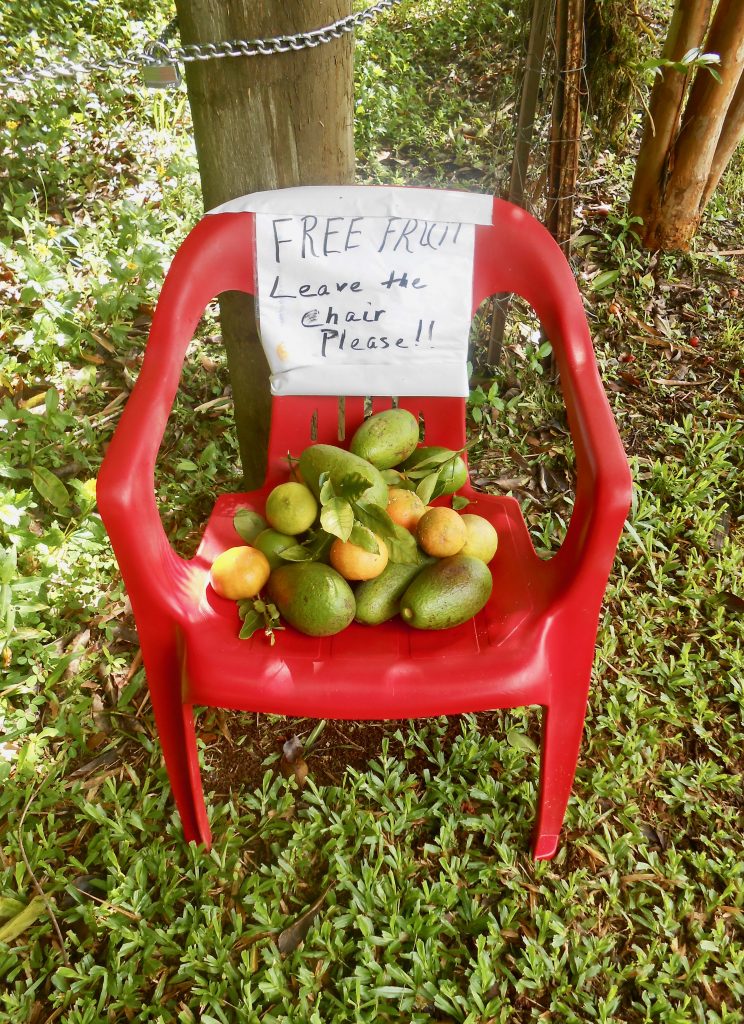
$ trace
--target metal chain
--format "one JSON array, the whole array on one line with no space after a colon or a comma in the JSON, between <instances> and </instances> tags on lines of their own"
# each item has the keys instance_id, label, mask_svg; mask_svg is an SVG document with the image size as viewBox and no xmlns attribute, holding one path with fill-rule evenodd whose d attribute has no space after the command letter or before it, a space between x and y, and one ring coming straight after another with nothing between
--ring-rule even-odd
<instances>
[{"instance_id":1,"label":"metal chain","mask_svg":"<svg viewBox=\"0 0 744 1024\"><path fill-rule=\"evenodd\" d=\"M243 57L266 56L313 48L340 38L363 24L372 20L380 13L402 2L402 0L379 0L375 4L358 13L342 18L331 24L311 31L260 39L227 40L215 43L189 44L176 48L170 48L167 41L176 33L177 19L173 18L157 39L146 44L142 51L131 51L123 56L107 59L84 58L51 63L43 66L26 68L15 74L0 75L0 86L22 86L41 79L65 79L81 75L112 70L134 73L142 68L157 64L187 63L229 57Z\"/></svg>"}]
</instances>

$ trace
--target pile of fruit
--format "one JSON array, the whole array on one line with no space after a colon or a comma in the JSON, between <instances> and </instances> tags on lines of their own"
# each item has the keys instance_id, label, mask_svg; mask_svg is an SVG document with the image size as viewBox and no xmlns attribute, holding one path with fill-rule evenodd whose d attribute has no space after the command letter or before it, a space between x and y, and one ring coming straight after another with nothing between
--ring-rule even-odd
<instances>
[{"instance_id":1,"label":"pile of fruit","mask_svg":"<svg viewBox=\"0 0 744 1024\"><path fill-rule=\"evenodd\" d=\"M246 544L223 551L211 566L210 583L218 595L237 601L242 620L241 638L263 627L272 641L282 619L309 636L329 636L341 631L353 621L377 626L399 614L412 628L438 630L463 624L485 606L494 584L488 565L497 550L497 532L486 518L458 511L469 503L456 493L468 477L462 454L442 447L420 447L418 420L407 410L393 409L368 417L355 433L348 450L319 443L306 448L292 468L293 478L276 486L267 497L263 516L253 510L243 510L235 516L235 528ZM453 507L428 504L441 495L453 495Z\"/></svg>"}]
</instances>

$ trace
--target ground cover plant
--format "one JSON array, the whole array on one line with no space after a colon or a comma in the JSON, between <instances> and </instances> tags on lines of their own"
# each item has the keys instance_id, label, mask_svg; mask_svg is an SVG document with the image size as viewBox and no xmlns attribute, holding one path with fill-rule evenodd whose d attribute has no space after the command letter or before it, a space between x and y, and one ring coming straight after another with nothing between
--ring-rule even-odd
<instances>
[{"instance_id":1,"label":"ground cover plant","mask_svg":"<svg viewBox=\"0 0 744 1024\"><path fill-rule=\"evenodd\" d=\"M131 612L95 506L95 479L105 445L136 376L160 281L176 246L202 211L184 93L148 95L106 72L73 88L43 83L7 91L0 121L0 338L0 1020L12 1024L135 1022L525 1021L735 1024L743 1020L741 797L744 684L742 644L742 259L735 215L744 197L743 160L731 167L690 254L655 256L639 249L626 210L637 124L630 124L622 148L588 150L582 168L573 255L603 375L634 472L635 496L601 619L586 735L560 850L554 862L534 864L526 853L536 792L537 709L413 723L318 722L202 713L200 738L215 846L209 855L183 842L153 728ZM360 179L461 184L485 191L502 186L522 29L510 5L409 1L362 34L357 69ZM470 458L477 486L520 499L537 548L546 557L560 542L572 501L572 458L545 342L529 312L516 301L502 360L494 372L484 365L485 309L474 331ZM180 551L191 552L216 491L239 486L240 473L217 321L208 315L189 353L179 400L161 453L157 483L165 526ZM97 53L118 54L161 28L168 13L150 4L56 1L3 8L0 36L12 63L25 64L93 41Z\"/></svg>"}]
</instances>

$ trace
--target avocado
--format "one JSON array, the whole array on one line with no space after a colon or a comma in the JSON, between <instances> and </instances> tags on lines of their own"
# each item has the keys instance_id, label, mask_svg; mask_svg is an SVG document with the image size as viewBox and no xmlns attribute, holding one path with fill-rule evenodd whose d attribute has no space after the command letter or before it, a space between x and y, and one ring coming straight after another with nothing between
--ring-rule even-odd
<instances>
[{"instance_id":1,"label":"avocado","mask_svg":"<svg viewBox=\"0 0 744 1024\"><path fill-rule=\"evenodd\" d=\"M356 610L355 620L366 625L377 625L387 621L399 613L400 599L412 581L422 570L423 566L395 563L389 563L378 577L361 583L355 590Z\"/></svg>"},{"instance_id":2,"label":"avocado","mask_svg":"<svg viewBox=\"0 0 744 1024\"><path fill-rule=\"evenodd\" d=\"M484 562L474 557L457 554L442 559L422 570L405 591L400 603L400 613L403 619L415 628L435 630L448 628L459 625L471 618L485 606L491 594L493 583L491 572Z\"/></svg>"},{"instance_id":3,"label":"avocado","mask_svg":"<svg viewBox=\"0 0 744 1024\"><path fill-rule=\"evenodd\" d=\"M408 458L417 446L419 437L419 426L416 417L406 409L391 409L373 415L364 421L353 435L350 445L351 452L365 459L381 470L389 469Z\"/></svg>"},{"instance_id":4,"label":"avocado","mask_svg":"<svg viewBox=\"0 0 744 1024\"><path fill-rule=\"evenodd\" d=\"M364 459L339 447L323 444L315 444L305 449L300 455L299 466L302 478L318 499L320 494L319 478L322 472L328 472L333 487L337 490L343 478L352 473L359 474L369 481L370 486L363 497L371 503L386 508L388 499L388 487L379 470Z\"/></svg>"},{"instance_id":5,"label":"avocado","mask_svg":"<svg viewBox=\"0 0 744 1024\"><path fill-rule=\"evenodd\" d=\"M267 587L268 596L288 623L304 634L317 637L334 635L348 626L354 618L356 606L353 592L350 586L336 570L320 562L299 562L284 564L272 572Z\"/></svg>"},{"instance_id":6,"label":"avocado","mask_svg":"<svg viewBox=\"0 0 744 1024\"><path fill-rule=\"evenodd\" d=\"M468 477L466 462L452 450L439 446L423 446L416 449L403 464L400 468L404 471L414 468L427 459L437 456L449 455L451 459L446 460L439 472L439 483L444 485L441 494L452 494L459 490L467 481ZM431 463L430 472L436 472L437 464Z\"/></svg>"}]
</instances>

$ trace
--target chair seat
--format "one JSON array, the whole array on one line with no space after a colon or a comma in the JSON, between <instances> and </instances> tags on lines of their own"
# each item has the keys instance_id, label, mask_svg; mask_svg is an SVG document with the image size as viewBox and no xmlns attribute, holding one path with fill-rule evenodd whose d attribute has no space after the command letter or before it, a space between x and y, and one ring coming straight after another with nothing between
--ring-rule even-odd
<instances>
[{"instance_id":1,"label":"chair seat","mask_svg":"<svg viewBox=\"0 0 744 1024\"><path fill-rule=\"evenodd\" d=\"M354 624L333 637L311 638L286 625L272 646L262 630L248 640L239 639L240 622L235 602L219 598L208 583L209 566L220 551L239 542L232 518L241 507L263 511L268 488L249 494L223 495L216 504L193 562L189 598L180 621L184 695L185 702L288 715L359 719L408 718L543 703L547 699L546 633L552 576L548 565L535 554L518 503L512 498L467 492L472 502L468 509L491 520L499 535L499 547L491 566L495 585L489 603L474 619L458 627L437 631L414 630L397 618L377 627Z\"/></svg>"}]
</instances>

